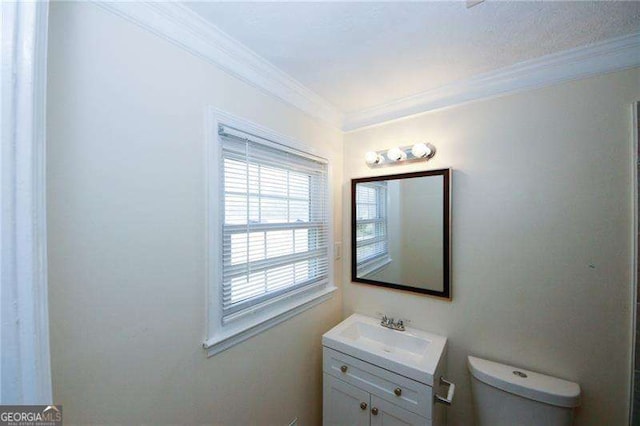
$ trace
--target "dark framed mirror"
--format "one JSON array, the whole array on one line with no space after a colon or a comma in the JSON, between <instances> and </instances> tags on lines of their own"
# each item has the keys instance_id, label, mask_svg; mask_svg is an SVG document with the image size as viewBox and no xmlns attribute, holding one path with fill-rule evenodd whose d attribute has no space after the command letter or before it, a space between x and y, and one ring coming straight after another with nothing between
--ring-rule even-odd
<instances>
[{"instance_id":1,"label":"dark framed mirror","mask_svg":"<svg viewBox=\"0 0 640 426\"><path fill-rule=\"evenodd\" d=\"M351 217L352 281L420 293L451 300L450 270L451 264L451 168L418 172L352 179L351 187L352 213Z\"/></svg>"}]
</instances>

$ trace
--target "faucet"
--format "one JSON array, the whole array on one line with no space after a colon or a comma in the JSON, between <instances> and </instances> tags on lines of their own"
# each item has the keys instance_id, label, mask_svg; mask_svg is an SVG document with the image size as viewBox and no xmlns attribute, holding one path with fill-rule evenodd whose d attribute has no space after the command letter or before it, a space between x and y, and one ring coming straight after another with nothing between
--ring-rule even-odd
<instances>
[{"instance_id":1,"label":"faucet","mask_svg":"<svg viewBox=\"0 0 640 426\"><path fill-rule=\"evenodd\" d=\"M405 328L403 320L399 320L396 322L394 318L389 318L385 315L384 315L381 320L380 325L387 328L398 331L405 331Z\"/></svg>"}]
</instances>

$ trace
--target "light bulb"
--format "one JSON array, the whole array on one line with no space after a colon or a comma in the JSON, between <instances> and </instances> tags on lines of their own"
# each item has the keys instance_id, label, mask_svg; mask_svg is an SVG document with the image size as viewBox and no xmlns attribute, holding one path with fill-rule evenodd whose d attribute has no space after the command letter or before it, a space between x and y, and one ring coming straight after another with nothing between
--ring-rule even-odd
<instances>
[{"instance_id":1,"label":"light bulb","mask_svg":"<svg viewBox=\"0 0 640 426\"><path fill-rule=\"evenodd\" d=\"M399 148L395 147L390 149L387 152L387 157L392 161L396 161L394 162L405 160L406 158L406 153Z\"/></svg>"},{"instance_id":2,"label":"light bulb","mask_svg":"<svg viewBox=\"0 0 640 426\"><path fill-rule=\"evenodd\" d=\"M382 157L374 151L370 151L365 154L365 161L368 165L372 165L379 164L382 162Z\"/></svg>"},{"instance_id":3,"label":"light bulb","mask_svg":"<svg viewBox=\"0 0 640 426\"><path fill-rule=\"evenodd\" d=\"M432 152L430 148L424 143L418 143L414 145L413 146L411 150L411 151L414 157L419 158L428 157L431 153Z\"/></svg>"}]
</instances>

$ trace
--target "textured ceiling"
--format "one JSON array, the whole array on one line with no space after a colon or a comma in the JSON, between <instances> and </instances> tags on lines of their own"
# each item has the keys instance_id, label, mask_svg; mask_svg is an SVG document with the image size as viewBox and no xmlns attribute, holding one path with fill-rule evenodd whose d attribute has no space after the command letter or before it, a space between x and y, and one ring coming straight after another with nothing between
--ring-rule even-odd
<instances>
[{"instance_id":1,"label":"textured ceiling","mask_svg":"<svg viewBox=\"0 0 640 426\"><path fill-rule=\"evenodd\" d=\"M640 31L640 1L620 2L607 1L587 2L505 2L489 0L468 10L463 1L374 3L370 2L307 2L299 3L207 2L185 3L191 8L219 28L332 103L343 112L357 111L399 99L479 74L552 53Z\"/></svg>"}]
</instances>

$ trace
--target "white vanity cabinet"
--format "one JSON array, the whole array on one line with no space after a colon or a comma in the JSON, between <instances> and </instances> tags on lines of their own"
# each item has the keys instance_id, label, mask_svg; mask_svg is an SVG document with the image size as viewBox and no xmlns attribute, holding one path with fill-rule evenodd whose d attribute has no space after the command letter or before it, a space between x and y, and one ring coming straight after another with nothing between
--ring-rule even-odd
<instances>
[{"instance_id":1,"label":"white vanity cabinet","mask_svg":"<svg viewBox=\"0 0 640 426\"><path fill-rule=\"evenodd\" d=\"M329 348L323 347L323 425L356 425L360 426L377 425L393 426L397 425L418 426L444 426L444 406L435 404L433 387L421 383Z\"/></svg>"},{"instance_id":2,"label":"white vanity cabinet","mask_svg":"<svg viewBox=\"0 0 640 426\"><path fill-rule=\"evenodd\" d=\"M323 426L336 425L380 425L443 426L446 422L446 406L453 398L455 386L440 379L444 372L446 345L446 338L417 330L398 331L382 328L376 319L354 314L323 336Z\"/></svg>"},{"instance_id":3,"label":"white vanity cabinet","mask_svg":"<svg viewBox=\"0 0 640 426\"><path fill-rule=\"evenodd\" d=\"M371 395L367 392L332 376L324 372L323 379L323 425L343 425L368 426L370 422Z\"/></svg>"},{"instance_id":4,"label":"white vanity cabinet","mask_svg":"<svg viewBox=\"0 0 640 426\"><path fill-rule=\"evenodd\" d=\"M324 378L324 393L325 403L324 414L324 425L354 425L358 426L381 425L389 426L396 425L409 425L413 426L429 424L425 418L395 405L332 376L325 373Z\"/></svg>"}]
</instances>

